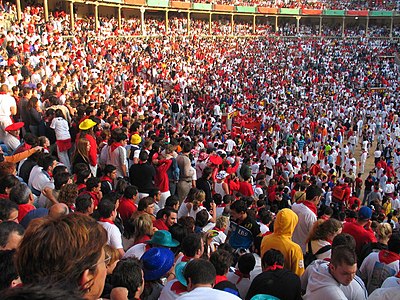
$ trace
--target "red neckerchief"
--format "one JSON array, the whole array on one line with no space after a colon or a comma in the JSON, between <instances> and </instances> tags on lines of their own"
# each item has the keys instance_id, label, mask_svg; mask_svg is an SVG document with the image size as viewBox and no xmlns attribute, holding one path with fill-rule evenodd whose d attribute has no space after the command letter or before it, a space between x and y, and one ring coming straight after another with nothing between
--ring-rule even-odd
<instances>
[{"instance_id":1,"label":"red neckerchief","mask_svg":"<svg viewBox=\"0 0 400 300\"><path fill-rule=\"evenodd\" d=\"M113 224L115 223L112 221L112 220L104 218L100 218L99 221L102 222Z\"/></svg>"},{"instance_id":2,"label":"red neckerchief","mask_svg":"<svg viewBox=\"0 0 400 300\"><path fill-rule=\"evenodd\" d=\"M121 146L122 146L122 144L118 142L113 142L110 147L111 147L111 152L112 152L117 148Z\"/></svg>"},{"instance_id":3,"label":"red neckerchief","mask_svg":"<svg viewBox=\"0 0 400 300\"><path fill-rule=\"evenodd\" d=\"M224 208L227 206L225 205L227 204L223 203L216 206L219 208Z\"/></svg>"},{"instance_id":4,"label":"red neckerchief","mask_svg":"<svg viewBox=\"0 0 400 300\"><path fill-rule=\"evenodd\" d=\"M78 185L77 188L78 191L85 189L86 189L86 184L84 183L82 183Z\"/></svg>"},{"instance_id":5,"label":"red neckerchief","mask_svg":"<svg viewBox=\"0 0 400 300\"><path fill-rule=\"evenodd\" d=\"M243 274L240 270L236 269L234 273L236 275L239 277L237 282L235 283L238 284L239 284L242 279L244 278L248 278L248 279L250 278L250 274Z\"/></svg>"},{"instance_id":6,"label":"red neckerchief","mask_svg":"<svg viewBox=\"0 0 400 300\"><path fill-rule=\"evenodd\" d=\"M175 293L177 295L179 295L185 292L187 292L187 288L182 284L178 281L177 281L173 283L171 287L171 291Z\"/></svg>"},{"instance_id":7,"label":"red neckerchief","mask_svg":"<svg viewBox=\"0 0 400 300\"><path fill-rule=\"evenodd\" d=\"M101 179L101 181L107 181L111 183L113 183L113 180L109 177L105 175L106 176L102 176Z\"/></svg>"},{"instance_id":8,"label":"red neckerchief","mask_svg":"<svg viewBox=\"0 0 400 300\"><path fill-rule=\"evenodd\" d=\"M189 257L185 255L184 255L181 260L181 262L188 262L192 260L193 258L194 257Z\"/></svg>"},{"instance_id":9,"label":"red neckerchief","mask_svg":"<svg viewBox=\"0 0 400 300\"><path fill-rule=\"evenodd\" d=\"M221 282L226 281L228 280L226 276L224 275L217 275L215 280L215 284L217 284Z\"/></svg>"},{"instance_id":10,"label":"red neckerchief","mask_svg":"<svg viewBox=\"0 0 400 300\"><path fill-rule=\"evenodd\" d=\"M307 207L317 216L317 208L315 204L307 200L305 200L301 203Z\"/></svg>"},{"instance_id":11,"label":"red neckerchief","mask_svg":"<svg viewBox=\"0 0 400 300\"><path fill-rule=\"evenodd\" d=\"M7 94L7 92L5 92L1 91L0 94L3 95Z\"/></svg>"},{"instance_id":12,"label":"red neckerchief","mask_svg":"<svg viewBox=\"0 0 400 300\"><path fill-rule=\"evenodd\" d=\"M380 263L381 262L387 264L389 264L395 261L400 260L400 255L396 253L386 250L381 250L378 255Z\"/></svg>"},{"instance_id":13,"label":"red neckerchief","mask_svg":"<svg viewBox=\"0 0 400 300\"><path fill-rule=\"evenodd\" d=\"M274 265L267 267L264 271L264 272L269 271L273 271L283 269L283 266L279 265L276 263L274 263Z\"/></svg>"},{"instance_id":14,"label":"red neckerchief","mask_svg":"<svg viewBox=\"0 0 400 300\"><path fill-rule=\"evenodd\" d=\"M217 227L214 227L213 229L219 232L223 232L225 231Z\"/></svg>"}]
</instances>

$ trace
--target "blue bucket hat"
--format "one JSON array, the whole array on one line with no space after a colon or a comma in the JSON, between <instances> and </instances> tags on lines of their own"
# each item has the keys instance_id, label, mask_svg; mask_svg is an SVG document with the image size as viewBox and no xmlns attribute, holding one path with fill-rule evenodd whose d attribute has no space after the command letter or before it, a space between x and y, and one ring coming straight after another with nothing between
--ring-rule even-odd
<instances>
[{"instance_id":1,"label":"blue bucket hat","mask_svg":"<svg viewBox=\"0 0 400 300\"><path fill-rule=\"evenodd\" d=\"M160 279L163 276L170 270L174 263L174 255L172 251L166 248L160 248L152 248L147 251L142 255L141 260L143 264L144 279L147 281L151 281Z\"/></svg>"},{"instance_id":2,"label":"blue bucket hat","mask_svg":"<svg viewBox=\"0 0 400 300\"><path fill-rule=\"evenodd\" d=\"M180 283L186 287L187 287L187 282L184 276L184 272L187 262L179 262L175 267L175 272L176 278Z\"/></svg>"}]
</instances>

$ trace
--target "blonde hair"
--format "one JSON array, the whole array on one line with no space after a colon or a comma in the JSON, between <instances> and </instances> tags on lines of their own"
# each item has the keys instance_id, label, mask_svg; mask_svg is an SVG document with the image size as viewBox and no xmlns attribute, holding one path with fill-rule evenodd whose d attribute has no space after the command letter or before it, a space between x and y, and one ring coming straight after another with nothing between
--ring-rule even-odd
<instances>
[{"instance_id":1,"label":"blonde hair","mask_svg":"<svg viewBox=\"0 0 400 300\"><path fill-rule=\"evenodd\" d=\"M193 210L197 210L198 208L205 199L205 192L202 190L198 190L194 195L193 206Z\"/></svg>"},{"instance_id":2,"label":"blonde hair","mask_svg":"<svg viewBox=\"0 0 400 300\"><path fill-rule=\"evenodd\" d=\"M226 216L219 216L216 220L216 227L220 229L225 228L227 227L229 222L229 218Z\"/></svg>"},{"instance_id":3,"label":"blonde hair","mask_svg":"<svg viewBox=\"0 0 400 300\"><path fill-rule=\"evenodd\" d=\"M391 237L390 236L392 235L392 228L390 224L388 223L380 223L377 228L376 231L378 238L382 239L386 239Z\"/></svg>"},{"instance_id":4,"label":"blonde hair","mask_svg":"<svg viewBox=\"0 0 400 300\"><path fill-rule=\"evenodd\" d=\"M87 161L89 161L88 145L90 145L90 143L88 139L84 138L80 138L78 141L77 145L76 150L75 156L79 154Z\"/></svg>"},{"instance_id":5,"label":"blonde hair","mask_svg":"<svg viewBox=\"0 0 400 300\"><path fill-rule=\"evenodd\" d=\"M150 235L149 236L153 234L153 225L152 220L149 214L145 213L142 213L135 217L136 218L131 218L131 222L134 229L133 234L133 238L134 242L138 241L141 238L146 235Z\"/></svg>"},{"instance_id":6,"label":"blonde hair","mask_svg":"<svg viewBox=\"0 0 400 300\"><path fill-rule=\"evenodd\" d=\"M105 256L108 257L112 257L107 265L108 266L112 265L112 264L121 259L121 256L119 251L115 248L107 244L104 246Z\"/></svg>"}]
</instances>

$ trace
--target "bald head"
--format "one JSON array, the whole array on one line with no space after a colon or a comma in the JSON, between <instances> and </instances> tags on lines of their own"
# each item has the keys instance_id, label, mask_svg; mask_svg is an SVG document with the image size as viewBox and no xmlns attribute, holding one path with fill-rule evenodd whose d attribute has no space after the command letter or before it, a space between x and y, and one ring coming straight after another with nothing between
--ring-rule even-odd
<instances>
[{"instance_id":1,"label":"bald head","mask_svg":"<svg viewBox=\"0 0 400 300\"><path fill-rule=\"evenodd\" d=\"M58 218L69 213L69 209L67 205L63 203L59 203L52 205L49 211L49 216L52 218Z\"/></svg>"}]
</instances>

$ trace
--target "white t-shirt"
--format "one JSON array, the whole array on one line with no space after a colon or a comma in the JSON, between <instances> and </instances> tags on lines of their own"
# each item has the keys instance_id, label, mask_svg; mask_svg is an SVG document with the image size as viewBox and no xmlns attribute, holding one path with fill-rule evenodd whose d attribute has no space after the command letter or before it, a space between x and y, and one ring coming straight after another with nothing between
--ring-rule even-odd
<instances>
[{"instance_id":1,"label":"white t-shirt","mask_svg":"<svg viewBox=\"0 0 400 300\"><path fill-rule=\"evenodd\" d=\"M3 116L9 117L11 114L11 107L16 107L16 102L14 98L11 95L7 94L1 94L0 97L0 117L5 117Z\"/></svg>"},{"instance_id":2,"label":"white t-shirt","mask_svg":"<svg viewBox=\"0 0 400 300\"><path fill-rule=\"evenodd\" d=\"M121 233L116 225L106 222L102 222L98 221L99 224L103 226L103 227L107 232L107 238L108 236L107 244L115 248L116 249L123 249L122 241L122 237Z\"/></svg>"},{"instance_id":3,"label":"white t-shirt","mask_svg":"<svg viewBox=\"0 0 400 300\"><path fill-rule=\"evenodd\" d=\"M56 139L59 140L66 140L71 138L69 130L69 126L67 121L63 118L61 117L57 117L53 119L51 124L50 127L51 128L55 130Z\"/></svg>"}]
</instances>

